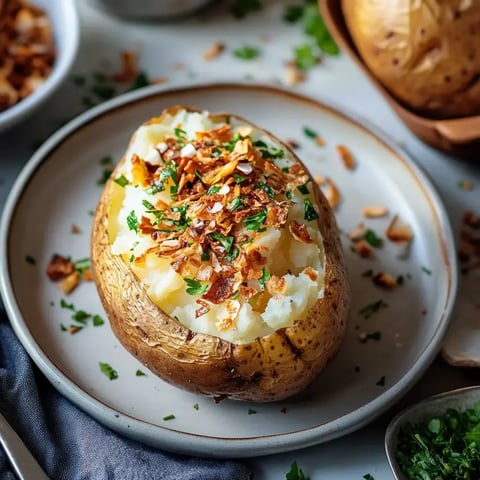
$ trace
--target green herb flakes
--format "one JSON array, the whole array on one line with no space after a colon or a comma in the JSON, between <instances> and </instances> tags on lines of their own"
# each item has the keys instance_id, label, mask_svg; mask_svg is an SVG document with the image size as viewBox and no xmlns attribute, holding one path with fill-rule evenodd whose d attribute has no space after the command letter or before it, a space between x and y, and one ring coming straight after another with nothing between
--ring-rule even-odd
<instances>
[{"instance_id":1,"label":"green herb flakes","mask_svg":"<svg viewBox=\"0 0 480 480\"><path fill-rule=\"evenodd\" d=\"M304 217L306 221L310 221L318 219L318 214L314 208L310 200L308 199L304 199Z\"/></svg>"},{"instance_id":2,"label":"green herb flakes","mask_svg":"<svg viewBox=\"0 0 480 480\"><path fill-rule=\"evenodd\" d=\"M174 128L174 134L176 138L177 143L179 147L183 147L187 141L187 136L186 138L187 133L186 131L180 128Z\"/></svg>"},{"instance_id":3,"label":"green herb flakes","mask_svg":"<svg viewBox=\"0 0 480 480\"><path fill-rule=\"evenodd\" d=\"M432 275L432 270L424 266L423 267L422 265L421 270L428 275Z\"/></svg>"},{"instance_id":4,"label":"green herb flakes","mask_svg":"<svg viewBox=\"0 0 480 480\"><path fill-rule=\"evenodd\" d=\"M97 180L97 185L101 186L106 184L110 177L112 172L112 170L111 168L107 168L103 170L101 176L99 180Z\"/></svg>"},{"instance_id":5,"label":"green herb flakes","mask_svg":"<svg viewBox=\"0 0 480 480\"><path fill-rule=\"evenodd\" d=\"M464 410L449 408L440 414L414 424L407 424L402 426L399 431L396 452L396 458L400 467L408 480L425 479L477 480L480 469L480 401L471 407Z\"/></svg>"},{"instance_id":6,"label":"green herb flakes","mask_svg":"<svg viewBox=\"0 0 480 480\"><path fill-rule=\"evenodd\" d=\"M165 421L169 421L172 420L176 418L174 414L170 414L163 417L164 422Z\"/></svg>"},{"instance_id":7,"label":"green herb flakes","mask_svg":"<svg viewBox=\"0 0 480 480\"><path fill-rule=\"evenodd\" d=\"M383 239L376 234L377 233L370 229L367 229L364 235L364 238L368 244L374 248L378 248L382 247L383 243Z\"/></svg>"},{"instance_id":8,"label":"green herb flakes","mask_svg":"<svg viewBox=\"0 0 480 480\"><path fill-rule=\"evenodd\" d=\"M302 70L310 70L314 66L315 66L318 61L318 59L313 50L312 45L308 44L304 44L295 48L294 53L295 62L298 68Z\"/></svg>"},{"instance_id":9,"label":"green herb flakes","mask_svg":"<svg viewBox=\"0 0 480 480\"><path fill-rule=\"evenodd\" d=\"M222 234L219 232L213 232L209 235L213 240L217 241L221 244L227 254L231 249L233 245L234 240L234 236L229 236L227 237Z\"/></svg>"},{"instance_id":10,"label":"green herb flakes","mask_svg":"<svg viewBox=\"0 0 480 480\"><path fill-rule=\"evenodd\" d=\"M135 375L138 377L146 376L146 372L145 374L142 370L138 369L137 368Z\"/></svg>"},{"instance_id":11,"label":"green herb flakes","mask_svg":"<svg viewBox=\"0 0 480 480\"><path fill-rule=\"evenodd\" d=\"M381 299L377 301L369 304L359 310L358 309L358 313L365 319L369 318L380 310L388 307L388 304L387 304L381 300Z\"/></svg>"},{"instance_id":12,"label":"green herb flakes","mask_svg":"<svg viewBox=\"0 0 480 480\"><path fill-rule=\"evenodd\" d=\"M114 369L107 363L101 362L99 362L99 366L102 373L110 380L114 380L118 379L118 372Z\"/></svg>"},{"instance_id":13,"label":"green herb flakes","mask_svg":"<svg viewBox=\"0 0 480 480\"><path fill-rule=\"evenodd\" d=\"M303 19L302 17L303 30L305 34L313 38L317 47L325 54L333 56L338 55L340 51L338 47L328 31L322 18L321 18L317 2L313 1L308 1L308 3L304 10Z\"/></svg>"},{"instance_id":14,"label":"green herb flakes","mask_svg":"<svg viewBox=\"0 0 480 480\"><path fill-rule=\"evenodd\" d=\"M310 192L308 188L308 182L304 184L297 187L298 191L304 195L308 195Z\"/></svg>"},{"instance_id":15,"label":"green herb flakes","mask_svg":"<svg viewBox=\"0 0 480 480\"><path fill-rule=\"evenodd\" d=\"M199 409L199 404L197 403L193 405L193 408L198 411Z\"/></svg>"},{"instance_id":16,"label":"green herb flakes","mask_svg":"<svg viewBox=\"0 0 480 480\"><path fill-rule=\"evenodd\" d=\"M260 49L257 47L246 45L245 46L238 48L233 51L233 55L237 58L243 60L252 60L256 58L260 55Z\"/></svg>"},{"instance_id":17,"label":"green herb flakes","mask_svg":"<svg viewBox=\"0 0 480 480\"><path fill-rule=\"evenodd\" d=\"M289 472L287 472L285 479L288 480L310 480L305 475L302 469L298 467L297 463L295 460L291 465Z\"/></svg>"},{"instance_id":18,"label":"green herb flakes","mask_svg":"<svg viewBox=\"0 0 480 480\"><path fill-rule=\"evenodd\" d=\"M367 473L368 474L363 475L363 479L366 480L374 480L374 478L371 474Z\"/></svg>"},{"instance_id":19,"label":"green herb flakes","mask_svg":"<svg viewBox=\"0 0 480 480\"><path fill-rule=\"evenodd\" d=\"M267 271L266 270L264 266L262 269L262 275L259 279L258 281L259 281L260 288L263 292L265 289L265 285L267 281L271 278L271 273Z\"/></svg>"},{"instance_id":20,"label":"green herb flakes","mask_svg":"<svg viewBox=\"0 0 480 480\"><path fill-rule=\"evenodd\" d=\"M190 295L201 295L207 292L209 288L209 284L202 284L196 280L192 278L184 278L183 280L187 285L186 292Z\"/></svg>"},{"instance_id":21,"label":"green herb flakes","mask_svg":"<svg viewBox=\"0 0 480 480\"><path fill-rule=\"evenodd\" d=\"M239 197L235 197L229 205L228 207L230 211L234 211L240 208L244 205L244 201L243 198Z\"/></svg>"},{"instance_id":22,"label":"green herb flakes","mask_svg":"<svg viewBox=\"0 0 480 480\"><path fill-rule=\"evenodd\" d=\"M123 175L122 175L119 177L114 179L114 182L119 185L119 186L124 187L129 184L129 182L127 178Z\"/></svg>"},{"instance_id":23,"label":"green herb flakes","mask_svg":"<svg viewBox=\"0 0 480 480\"><path fill-rule=\"evenodd\" d=\"M250 216L245 219L244 222L245 229L251 231L261 231L261 226L265 222L267 215L267 210L263 210L258 213Z\"/></svg>"},{"instance_id":24,"label":"green herb flakes","mask_svg":"<svg viewBox=\"0 0 480 480\"><path fill-rule=\"evenodd\" d=\"M130 87L129 91L132 91L150 85L150 81L148 76L146 72L142 71L140 71L134 81Z\"/></svg>"},{"instance_id":25,"label":"green herb flakes","mask_svg":"<svg viewBox=\"0 0 480 480\"><path fill-rule=\"evenodd\" d=\"M137 233L139 232L138 219L136 215L134 210L132 210L127 217L127 225L129 229L134 231Z\"/></svg>"},{"instance_id":26,"label":"green herb flakes","mask_svg":"<svg viewBox=\"0 0 480 480\"><path fill-rule=\"evenodd\" d=\"M25 257L25 261L31 265L35 265L36 264L36 260L33 256L29 255L26 255Z\"/></svg>"},{"instance_id":27,"label":"green herb flakes","mask_svg":"<svg viewBox=\"0 0 480 480\"><path fill-rule=\"evenodd\" d=\"M252 415L257 413L257 411L253 409L249 408L248 411L248 415Z\"/></svg>"},{"instance_id":28,"label":"green herb flakes","mask_svg":"<svg viewBox=\"0 0 480 480\"><path fill-rule=\"evenodd\" d=\"M78 310L71 316L72 320L73 320L84 325L86 325L88 320L92 315L88 313L83 310Z\"/></svg>"},{"instance_id":29,"label":"green herb flakes","mask_svg":"<svg viewBox=\"0 0 480 480\"><path fill-rule=\"evenodd\" d=\"M72 303L68 303L66 300L62 299L61 298L60 303L61 308L72 310L75 310L74 304Z\"/></svg>"},{"instance_id":30,"label":"green herb flakes","mask_svg":"<svg viewBox=\"0 0 480 480\"><path fill-rule=\"evenodd\" d=\"M236 19L241 19L245 18L249 14L261 10L262 6L261 0L233 0L229 10Z\"/></svg>"},{"instance_id":31,"label":"green herb flakes","mask_svg":"<svg viewBox=\"0 0 480 480\"><path fill-rule=\"evenodd\" d=\"M298 21L302 18L304 9L303 5L288 5L285 10L282 17L284 21L290 23L294 23Z\"/></svg>"},{"instance_id":32,"label":"green herb flakes","mask_svg":"<svg viewBox=\"0 0 480 480\"><path fill-rule=\"evenodd\" d=\"M319 136L318 135L315 131L308 127L304 127L303 129L303 133L308 137L314 139L315 139Z\"/></svg>"},{"instance_id":33,"label":"green herb flakes","mask_svg":"<svg viewBox=\"0 0 480 480\"><path fill-rule=\"evenodd\" d=\"M93 315L92 319L92 323L94 327L96 327L101 326L105 324L105 321L98 315Z\"/></svg>"},{"instance_id":34,"label":"green herb flakes","mask_svg":"<svg viewBox=\"0 0 480 480\"><path fill-rule=\"evenodd\" d=\"M207 195L211 195L217 193L218 193L221 188L221 186L217 185L215 185L208 188Z\"/></svg>"},{"instance_id":35,"label":"green herb flakes","mask_svg":"<svg viewBox=\"0 0 480 480\"><path fill-rule=\"evenodd\" d=\"M255 186L255 187L265 191L270 198L274 198L275 194L275 192L272 187L264 183L257 183Z\"/></svg>"}]
</instances>

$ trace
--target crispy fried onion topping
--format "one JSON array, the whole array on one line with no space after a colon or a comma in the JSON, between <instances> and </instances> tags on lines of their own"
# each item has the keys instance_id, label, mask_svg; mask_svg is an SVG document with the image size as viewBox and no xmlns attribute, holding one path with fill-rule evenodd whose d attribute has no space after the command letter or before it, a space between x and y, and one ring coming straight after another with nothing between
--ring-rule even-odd
<instances>
[{"instance_id":1,"label":"crispy fried onion topping","mask_svg":"<svg viewBox=\"0 0 480 480\"><path fill-rule=\"evenodd\" d=\"M141 218L136 219L135 227L139 233L150 236L156 245L145 252L167 258L174 270L188 280L187 294L198 295L196 318L208 312L211 304L224 304L229 312L238 314L237 297L247 301L266 289L271 295L285 292L285 280L275 277L265 278L266 248L255 244L254 239L268 228L286 229L295 240L306 244L313 241L305 225L295 220L287 223L293 190L307 184L309 179L301 164L295 161L287 168L279 168L272 160L283 157L284 152L261 141L254 141L248 136L233 133L230 125L223 124L216 129L197 133L194 141L187 140L185 132L179 128L175 129L175 136L167 138L156 146L155 162L133 155L131 162L133 183L151 193L165 192L171 201L153 200L159 196L152 196L152 203L144 201L145 212ZM219 328L227 328L231 320L219 319ZM132 261L141 262L144 258L143 254Z\"/></svg>"}]
</instances>

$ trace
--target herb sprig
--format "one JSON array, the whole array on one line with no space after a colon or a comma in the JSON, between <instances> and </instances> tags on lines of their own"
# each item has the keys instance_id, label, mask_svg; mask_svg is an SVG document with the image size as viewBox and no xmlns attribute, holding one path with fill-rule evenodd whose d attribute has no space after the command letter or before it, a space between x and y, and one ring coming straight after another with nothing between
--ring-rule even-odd
<instances>
[{"instance_id":1,"label":"herb sprig","mask_svg":"<svg viewBox=\"0 0 480 480\"><path fill-rule=\"evenodd\" d=\"M398 439L396 457L400 467L408 479L463 479L472 480L477 479L480 468L480 401L464 411L451 408L441 414L415 424L406 424L400 429Z\"/></svg>"}]
</instances>

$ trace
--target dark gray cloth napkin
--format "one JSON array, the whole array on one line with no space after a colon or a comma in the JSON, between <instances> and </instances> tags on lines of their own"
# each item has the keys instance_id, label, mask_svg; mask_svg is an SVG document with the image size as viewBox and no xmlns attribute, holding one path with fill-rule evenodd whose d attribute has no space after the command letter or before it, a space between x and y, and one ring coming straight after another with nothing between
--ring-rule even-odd
<instances>
[{"instance_id":1,"label":"dark gray cloth napkin","mask_svg":"<svg viewBox=\"0 0 480 480\"><path fill-rule=\"evenodd\" d=\"M203 459L172 454L148 447L119 435L104 427L76 407L54 389L33 364L7 322L5 313L0 302L0 410L19 435L52 480L215 480L248 480L253 478L245 465L239 462ZM0 446L0 480L16 480L3 451Z\"/></svg>"}]
</instances>

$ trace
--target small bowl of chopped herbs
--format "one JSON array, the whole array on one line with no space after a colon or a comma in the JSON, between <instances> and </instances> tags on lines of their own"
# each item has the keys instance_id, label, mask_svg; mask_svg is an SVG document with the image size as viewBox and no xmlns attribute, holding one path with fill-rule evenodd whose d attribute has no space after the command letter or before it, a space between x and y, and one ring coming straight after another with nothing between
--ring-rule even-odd
<instances>
[{"instance_id":1,"label":"small bowl of chopped herbs","mask_svg":"<svg viewBox=\"0 0 480 480\"><path fill-rule=\"evenodd\" d=\"M385 445L387 457L396 480L437 480L476 479L480 478L480 385L450 391L436 395L414 405L399 413L391 422L386 430Z\"/></svg>"}]
</instances>

